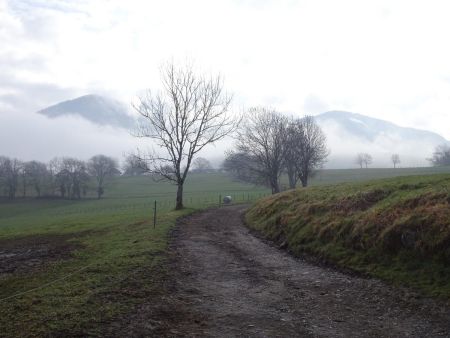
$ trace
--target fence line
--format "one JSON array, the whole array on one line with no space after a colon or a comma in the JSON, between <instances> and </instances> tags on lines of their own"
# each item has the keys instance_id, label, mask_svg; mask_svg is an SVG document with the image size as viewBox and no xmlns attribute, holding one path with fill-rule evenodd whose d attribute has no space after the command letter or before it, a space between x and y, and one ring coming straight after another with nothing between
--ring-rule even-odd
<instances>
[{"instance_id":1,"label":"fence line","mask_svg":"<svg viewBox=\"0 0 450 338\"><path fill-rule=\"evenodd\" d=\"M53 280L35 287L0 299L0 303L4 301L16 298L45 288L67 279L89 268L94 265L100 262L95 261L78 269ZM150 209L153 204L153 210L151 215L153 219L153 227L156 228L157 224L157 215L162 211L169 211L165 207L175 206L175 202L174 199L165 199L161 201L155 200L152 202L148 202L140 204L129 204L124 207L128 209L131 207L135 208L136 205L144 206L148 203ZM231 204L240 204L240 203L253 201L259 198L269 195L268 193L259 192L259 193L242 192L238 194ZM206 197L206 199L198 198L196 202L204 200L202 204L186 205L188 207L193 207L198 206L203 207L216 206L220 207L223 205L222 194L211 194L211 196L216 196L210 200ZM117 206L106 208L94 208L75 210L79 213L86 213L86 210L94 210L98 212L100 210L109 210L112 208L117 209ZM163 208L158 209L158 203ZM190 196L191 204L193 201L192 196ZM104 260L110 259L107 255ZM120 210L124 208L123 207L118 209ZM237 197L243 197L240 199ZM67 215L67 212L63 213Z\"/></svg>"}]
</instances>

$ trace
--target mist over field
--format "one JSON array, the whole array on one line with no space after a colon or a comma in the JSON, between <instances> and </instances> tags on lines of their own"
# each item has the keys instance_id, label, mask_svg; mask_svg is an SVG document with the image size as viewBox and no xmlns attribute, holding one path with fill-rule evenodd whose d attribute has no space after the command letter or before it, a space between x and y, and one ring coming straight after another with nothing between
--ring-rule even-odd
<instances>
[{"instance_id":1,"label":"mist over field","mask_svg":"<svg viewBox=\"0 0 450 338\"><path fill-rule=\"evenodd\" d=\"M98 95L88 95L57 103L49 107L44 107L34 112L12 112L0 114L0 140L2 144L8 144L3 154L27 160L36 160L47 161L56 156L70 156L85 159L102 152L121 161L124 156L141 148L152 150L159 148L151 141L134 137L138 124L138 118L131 105ZM427 131L401 127L384 120L374 119L364 115L347 112L337 111L316 114L315 118L325 133L330 154L323 168L353 168L358 166L355 162L356 153L369 152L373 157L372 167L391 167L391 154L398 153L401 158L401 167L417 167L430 165L428 160L437 145L449 142L441 136ZM233 148L235 141L234 137L228 137L203 149L200 155L209 159L216 169L221 166L225 156L225 152ZM301 115L294 113L284 113L288 116L301 117Z\"/></svg>"}]
</instances>

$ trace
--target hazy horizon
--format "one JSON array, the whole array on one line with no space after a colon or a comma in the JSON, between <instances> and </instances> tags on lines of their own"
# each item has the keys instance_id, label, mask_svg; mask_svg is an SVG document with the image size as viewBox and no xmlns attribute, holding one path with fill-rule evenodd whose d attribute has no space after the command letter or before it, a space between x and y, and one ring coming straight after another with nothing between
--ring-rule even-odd
<instances>
[{"instance_id":1,"label":"hazy horizon","mask_svg":"<svg viewBox=\"0 0 450 338\"><path fill-rule=\"evenodd\" d=\"M35 113L39 110L59 102L90 94L106 95L128 104L143 90L160 88L159 68L166 61L193 62L196 68L207 73L219 73L223 76L226 89L234 95L233 109L237 111L256 105L270 106L282 112L313 115L332 110L349 111L392 122L400 126L429 130L450 139L450 62L450 47L443 43L450 28L447 15L450 5L445 1L381 1L374 3L355 1L235 1L174 1L158 2L85 0L74 2L62 0L50 2L39 0L16 1L0 0L0 145L0 154L27 159L44 159L64 155L85 158L95 153L104 153L117 157L136 148L137 142L124 131L116 128L97 126L75 117L59 120L50 120ZM341 152L354 146L354 140L341 135L330 134L328 139L334 148L327 166L341 166L335 163L349 162ZM359 149L374 152L374 166L388 166L387 153L368 144L361 144ZM209 158L219 158L218 153L233 146L225 141L199 155ZM402 155L408 166L427 164L424 155L422 160L409 160L411 149L407 147ZM430 153L429 147L419 151ZM352 162L346 167L356 167Z\"/></svg>"}]
</instances>

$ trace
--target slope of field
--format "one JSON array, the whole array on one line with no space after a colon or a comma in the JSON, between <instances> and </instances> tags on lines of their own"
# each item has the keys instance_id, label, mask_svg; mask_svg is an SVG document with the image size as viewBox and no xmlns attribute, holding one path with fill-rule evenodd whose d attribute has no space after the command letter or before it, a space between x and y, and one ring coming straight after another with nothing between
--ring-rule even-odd
<instances>
[{"instance_id":1,"label":"slope of field","mask_svg":"<svg viewBox=\"0 0 450 338\"><path fill-rule=\"evenodd\" d=\"M289 191L263 199L255 204L245 216L250 227L260 231L268 238L275 241L296 255L309 254L337 265L379 277L392 282L411 286L433 295L450 298L450 174L404 177L358 183L346 183L335 185L327 185Z\"/></svg>"},{"instance_id":2,"label":"slope of field","mask_svg":"<svg viewBox=\"0 0 450 338\"><path fill-rule=\"evenodd\" d=\"M444 173L450 173L450 167L417 167L415 168L380 168L348 169L327 169L318 171L312 178L310 184L311 186L320 185L326 185L345 182L356 182L402 176L425 175ZM286 183L287 185L287 178Z\"/></svg>"},{"instance_id":3,"label":"slope of field","mask_svg":"<svg viewBox=\"0 0 450 338\"><path fill-rule=\"evenodd\" d=\"M116 322L139 304L161 292L168 233L177 218L199 209L218 204L220 195L231 194L239 201L256 199L266 194L268 190L233 182L225 175L192 175L187 182L185 197L187 210L173 212L175 186L161 182L157 183L146 177L129 177L117 178L107 186L104 199L89 198L77 201L54 199L20 199L0 204L0 336L14 337L43 336L114 336ZM157 200L157 226L153 228L153 208Z\"/></svg>"}]
</instances>

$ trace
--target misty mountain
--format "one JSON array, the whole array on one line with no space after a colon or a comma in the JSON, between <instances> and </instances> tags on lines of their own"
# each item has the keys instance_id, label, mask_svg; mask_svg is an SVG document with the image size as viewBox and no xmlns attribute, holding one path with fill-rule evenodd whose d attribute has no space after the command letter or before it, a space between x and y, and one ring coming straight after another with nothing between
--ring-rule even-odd
<instances>
[{"instance_id":1,"label":"misty mountain","mask_svg":"<svg viewBox=\"0 0 450 338\"><path fill-rule=\"evenodd\" d=\"M129 129L134 125L135 121L128 113L127 108L120 102L98 95L86 95L68 101L64 101L39 111L37 112L50 118L57 118L65 116L78 116L83 118L98 125L107 125Z\"/></svg>"},{"instance_id":2,"label":"misty mountain","mask_svg":"<svg viewBox=\"0 0 450 338\"><path fill-rule=\"evenodd\" d=\"M440 144L449 143L445 138L438 134L433 132L411 128L403 127L387 121L349 112L341 111L330 111L314 116L317 122L322 128L326 134L328 139L328 144L331 150L330 159L326 167L348 167L352 165L355 157L358 152L369 152L374 158L374 166L390 166L390 156L394 153L399 153L403 166L421 166L429 164L426 159L430 157L435 147Z\"/></svg>"},{"instance_id":3,"label":"misty mountain","mask_svg":"<svg viewBox=\"0 0 450 338\"><path fill-rule=\"evenodd\" d=\"M324 124L332 122L338 125L346 132L350 135L370 141L374 141L381 135L395 135L400 138L405 142L412 140L416 140L420 139L424 142L431 142L437 144L447 143L445 138L438 134L433 132L413 128L401 127L390 122L384 120L373 118L359 114L342 111L330 111L321 114L315 117L316 121L320 124Z\"/></svg>"}]
</instances>

